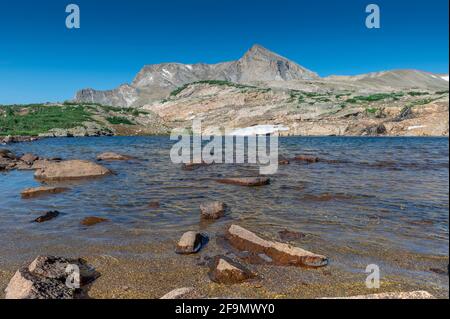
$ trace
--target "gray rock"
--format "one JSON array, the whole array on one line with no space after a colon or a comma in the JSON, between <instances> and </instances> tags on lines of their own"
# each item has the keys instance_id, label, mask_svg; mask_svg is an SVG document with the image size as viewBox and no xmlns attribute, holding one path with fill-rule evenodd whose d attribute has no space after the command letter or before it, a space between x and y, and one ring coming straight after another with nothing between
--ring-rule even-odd
<instances>
[{"instance_id":1,"label":"gray rock","mask_svg":"<svg viewBox=\"0 0 450 319\"><path fill-rule=\"evenodd\" d=\"M194 231L191 231L184 233L180 240L179 241L176 248L176 253L179 254L194 254L200 251L202 247L206 244L207 240L208 240L206 236L200 233Z\"/></svg>"},{"instance_id":2,"label":"gray rock","mask_svg":"<svg viewBox=\"0 0 450 319\"><path fill-rule=\"evenodd\" d=\"M254 273L242 265L235 261L227 257L223 256L216 256L213 261L210 268L209 276L211 280L217 283L226 284L234 284L241 283L245 281L257 277Z\"/></svg>"},{"instance_id":3,"label":"gray rock","mask_svg":"<svg viewBox=\"0 0 450 319\"><path fill-rule=\"evenodd\" d=\"M6 299L71 299L84 297L86 292L85 289L87 284L99 277L99 274L82 259L70 259L61 257L47 256L39 256L27 267L22 268L17 271L9 283L6 289ZM80 271L80 280L78 288L73 285L67 285L66 282L71 273L69 265L78 267Z\"/></svg>"},{"instance_id":4,"label":"gray rock","mask_svg":"<svg viewBox=\"0 0 450 319\"><path fill-rule=\"evenodd\" d=\"M200 207L201 213L201 217L204 219L218 219L224 216L226 206L223 202L217 201L213 201L215 202L210 202L201 204Z\"/></svg>"}]
</instances>

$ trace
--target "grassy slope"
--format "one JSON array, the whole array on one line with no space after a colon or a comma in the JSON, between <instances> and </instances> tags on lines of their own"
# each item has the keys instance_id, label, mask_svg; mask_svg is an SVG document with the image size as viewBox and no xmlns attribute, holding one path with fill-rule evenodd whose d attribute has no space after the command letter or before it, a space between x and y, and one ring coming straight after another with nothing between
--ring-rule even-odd
<instances>
[{"instance_id":1,"label":"grassy slope","mask_svg":"<svg viewBox=\"0 0 450 319\"><path fill-rule=\"evenodd\" d=\"M81 126L84 121L93 121L91 117L92 113L85 106L63 105L64 106L49 105L33 104L35 105L9 106L0 106L0 136L11 135L20 135L35 136L41 133L47 132L51 129L58 128L67 129Z\"/></svg>"}]
</instances>

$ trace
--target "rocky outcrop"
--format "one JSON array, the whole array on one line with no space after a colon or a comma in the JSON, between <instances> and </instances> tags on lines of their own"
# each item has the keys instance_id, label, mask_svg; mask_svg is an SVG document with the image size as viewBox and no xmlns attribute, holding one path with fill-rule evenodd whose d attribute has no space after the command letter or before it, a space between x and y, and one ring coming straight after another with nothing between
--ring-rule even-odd
<instances>
[{"instance_id":1,"label":"rocky outcrop","mask_svg":"<svg viewBox=\"0 0 450 319\"><path fill-rule=\"evenodd\" d=\"M198 253L201 249L206 243L208 238L204 235L200 233L193 231L189 231L185 233L184 233L177 244L176 251L177 254L193 254Z\"/></svg>"},{"instance_id":2,"label":"rocky outcrop","mask_svg":"<svg viewBox=\"0 0 450 319\"><path fill-rule=\"evenodd\" d=\"M22 268L17 271L9 283L6 289L6 299L71 299L84 297L86 292L84 289L87 285L99 277L98 273L82 259L70 259L61 257L47 256L39 256L27 267ZM79 269L79 276L73 272Z\"/></svg>"},{"instance_id":3,"label":"rocky outcrop","mask_svg":"<svg viewBox=\"0 0 450 319\"><path fill-rule=\"evenodd\" d=\"M262 186L270 184L270 179L266 177L242 177L240 178L230 178L218 179L217 182L224 184L238 185L241 186L247 186L251 187Z\"/></svg>"},{"instance_id":4,"label":"rocky outcrop","mask_svg":"<svg viewBox=\"0 0 450 319\"><path fill-rule=\"evenodd\" d=\"M111 174L110 170L98 164L89 161L83 160L67 160L69 161L53 162L49 163L43 167L38 169L35 173L35 178L39 180L51 181L54 180L63 180L78 179L98 177L106 176Z\"/></svg>"},{"instance_id":5,"label":"rocky outcrop","mask_svg":"<svg viewBox=\"0 0 450 319\"><path fill-rule=\"evenodd\" d=\"M226 237L232 246L242 251L247 251L256 255L263 254L269 257L272 264L291 266L299 266L316 268L325 266L329 263L327 257L310 252L303 249L286 244L273 241L264 240L248 230L236 225L231 225L226 232Z\"/></svg>"},{"instance_id":6,"label":"rocky outcrop","mask_svg":"<svg viewBox=\"0 0 450 319\"><path fill-rule=\"evenodd\" d=\"M207 219L211 220L218 219L224 216L226 206L223 202L217 201L213 201L215 202L210 202L204 203L200 205L201 217L203 219Z\"/></svg>"},{"instance_id":7,"label":"rocky outcrop","mask_svg":"<svg viewBox=\"0 0 450 319\"><path fill-rule=\"evenodd\" d=\"M300 161L308 163L316 163L320 161L319 157L314 156L310 155L298 155L294 158L296 161Z\"/></svg>"},{"instance_id":8,"label":"rocky outcrop","mask_svg":"<svg viewBox=\"0 0 450 319\"><path fill-rule=\"evenodd\" d=\"M214 282L224 284L237 284L256 277L254 273L246 268L242 265L235 261L234 261L227 257L223 256L216 256L211 264L209 275L210 279Z\"/></svg>"},{"instance_id":9,"label":"rocky outcrop","mask_svg":"<svg viewBox=\"0 0 450 319\"><path fill-rule=\"evenodd\" d=\"M106 136L110 136L114 134L110 129L95 122L84 122L83 125L68 129L56 128L49 130L48 132L39 134L39 137L85 137Z\"/></svg>"},{"instance_id":10,"label":"rocky outcrop","mask_svg":"<svg viewBox=\"0 0 450 319\"><path fill-rule=\"evenodd\" d=\"M30 188L26 189L21 192L21 197L24 198L32 198L44 195L61 193L69 190L68 188L60 187L40 186L42 187Z\"/></svg>"}]
</instances>

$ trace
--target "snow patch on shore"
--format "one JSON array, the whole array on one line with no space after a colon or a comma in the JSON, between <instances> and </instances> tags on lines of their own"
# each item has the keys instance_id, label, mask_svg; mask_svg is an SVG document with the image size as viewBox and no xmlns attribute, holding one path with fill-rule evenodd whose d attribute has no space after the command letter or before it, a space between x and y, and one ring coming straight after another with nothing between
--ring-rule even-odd
<instances>
[{"instance_id":1,"label":"snow patch on shore","mask_svg":"<svg viewBox=\"0 0 450 319\"><path fill-rule=\"evenodd\" d=\"M258 125L254 126L245 128L237 129L231 132L230 135L237 136L247 136L264 135L276 133L276 132L287 131L289 130L289 128L282 125Z\"/></svg>"}]
</instances>

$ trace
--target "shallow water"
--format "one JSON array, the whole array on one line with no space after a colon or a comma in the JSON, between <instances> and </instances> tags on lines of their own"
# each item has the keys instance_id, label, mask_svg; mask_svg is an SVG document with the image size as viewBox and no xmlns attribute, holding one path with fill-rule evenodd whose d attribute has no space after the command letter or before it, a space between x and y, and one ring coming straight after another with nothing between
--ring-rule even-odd
<instances>
[{"instance_id":1,"label":"shallow water","mask_svg":"<svg viewBox=\"0 0 450 319\"><path fill-rule=\"evenodd\" d=\"M57 184L71 187L70 191L61 194L25 200L20 198L20 190L39 185L33 178L33 172L27 171L0 173L0 267L7 268L29 260L39 253L53 253L56 247L62 247L72 255L93 254L93 250L126 258L158 259L171 258L173 251L129 252L114 246L175 242L185 230L201 229L213 238L222 233L225 226L234 221L266 237L279 240L278 232L285 229L303 232L307 236L293 243L304 248L329 256L331 265L351 273L364 273L365 265L376 263L387 274L436 286L448 292L448 277L429 272L429 268L447 269L449 247L449 151L447 138L354 138L334 137L306 138L294 137L280 139L280 153L288 158L300 154L312 154L326 160L315 164L296 162L280 167L269 186L250 188L219 184L214 179L232 176L254 176L259 172L255 166L215 165L186 172L170 161L169 152L172 143L165 137L102 137L97 138L47 139L35 142L12 145L7 147L17 153L34 153L44 157L61 157L65 159L93 159L101 152L112 151L135 156L136 160L124 162L108 162L102 163L114 171L114 175L99 179ZM199 219L199 204L207 200L221 200L228 204L230 211L226 218L215 223L202 223ZM58 218L43 224L31 223L33 219L48 210L57 210L62 213ZM110 222L87 228L80 226L80 221L87 216L106 217ZM150 201L160 201L160 208L148 208Z\"/></svg>"}]
</instances>

